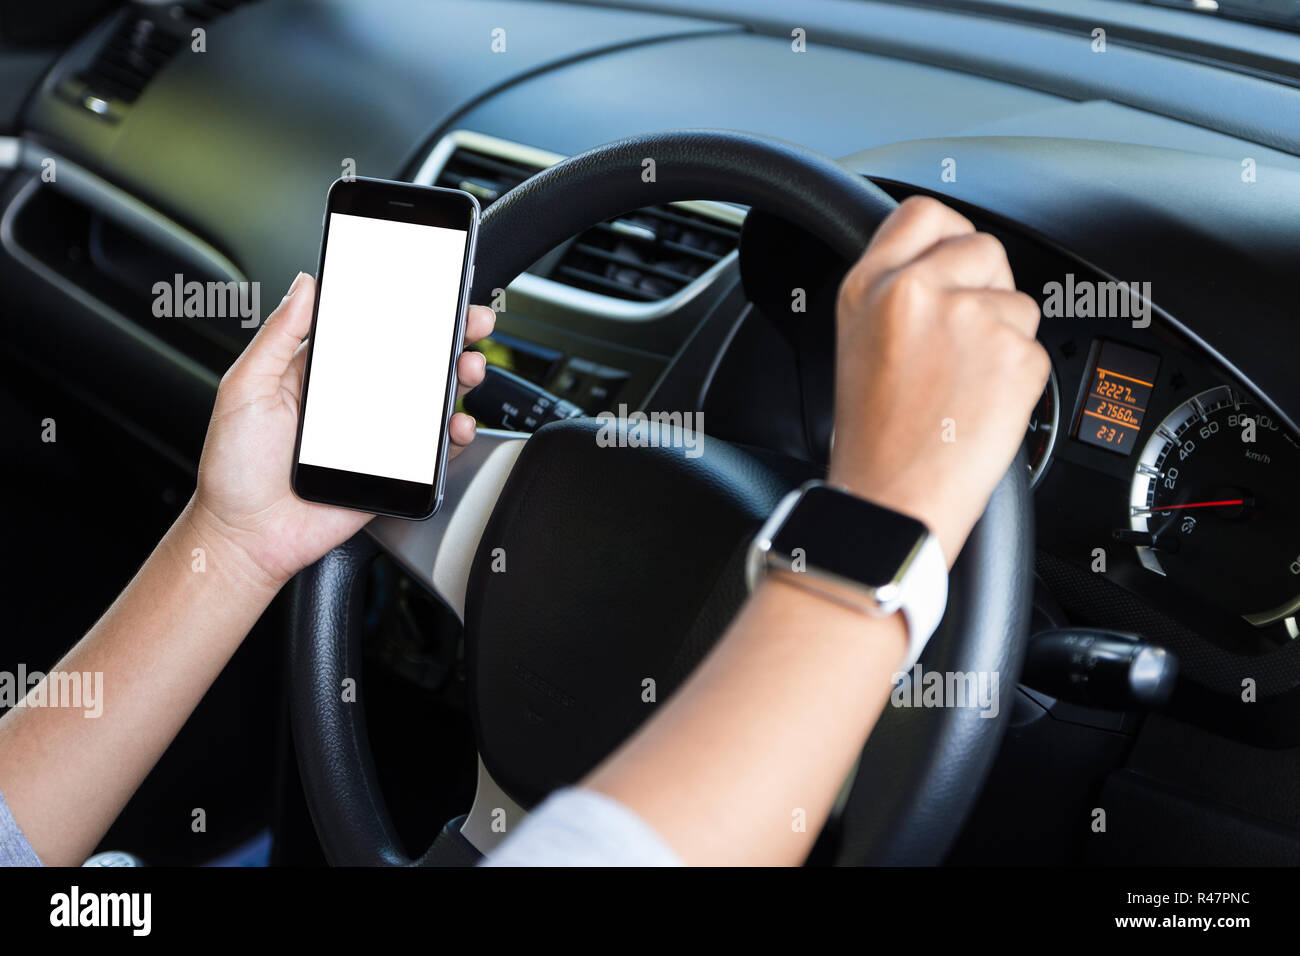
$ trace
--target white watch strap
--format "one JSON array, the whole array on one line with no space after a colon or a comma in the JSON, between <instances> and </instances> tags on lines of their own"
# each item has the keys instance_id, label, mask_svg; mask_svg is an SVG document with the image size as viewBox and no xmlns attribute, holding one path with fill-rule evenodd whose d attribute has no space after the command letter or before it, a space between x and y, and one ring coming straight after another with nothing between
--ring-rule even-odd
<instances>
[{"instance_id":1,"label":"white watch strap","mask_svg":"<svg viewBox=\"0 0 1300 956\"><path fill-rule=\"evenodd\" d=\"M870 589L863 586L854 594L845 594L843 588L818 587L815 583L816 575L790 574L787 579L798 586L856 608L866 614L879 615L901 611L908 633L906 655L902 670L911 670L945 614L948 589L947 561L932 531L925 539L898 585L896 597L884 604L868 599ZM808 487L823 482L810 482L784 496L751 544L747 560L746 575L749 591L753 591L769 569L768 558L773 539Z\"/></svg>"},{"instance_id":2,"label":"white watch strap","mask_svg":"<svg viewBox=\"0 0 1300 956\"><path fill-rule=\"evenodd\" d=\"M925 541L903 581L899 608L905 617L908 633L906 658L900 670L904 672L910 671L943 618L948 590L947 562L936 537L932 533Z\"/></svg>"}]
</instances>

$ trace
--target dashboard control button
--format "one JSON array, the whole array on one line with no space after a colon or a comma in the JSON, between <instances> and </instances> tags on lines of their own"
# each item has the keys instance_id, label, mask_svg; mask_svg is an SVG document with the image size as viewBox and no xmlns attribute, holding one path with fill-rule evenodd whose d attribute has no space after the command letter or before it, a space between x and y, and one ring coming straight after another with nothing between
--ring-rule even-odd
<instances>
[{"instance_id":1,"label":"dashboard control button","mask_svg":"<svg viewBox=\"0 0 1300 956\"><path fill-rule=\"evenodd\" d=\"M521 377L498 367L489 365L483 382L464 397L464 408L486 427L532 432L550 422L582 415L582 409L573 403L563 400Z\"/></svg>"}]
</instances>

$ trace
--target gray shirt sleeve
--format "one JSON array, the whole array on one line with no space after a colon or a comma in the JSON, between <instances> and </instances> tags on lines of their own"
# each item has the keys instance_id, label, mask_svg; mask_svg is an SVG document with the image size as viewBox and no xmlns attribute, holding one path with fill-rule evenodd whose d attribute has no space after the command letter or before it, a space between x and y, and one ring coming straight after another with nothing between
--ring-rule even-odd
<instances>
[{"instance_id":1,"label":"gray shirt sleeve","mask_svg":"<svg viewBox=\"0 0 1300 956\"><path fill-rule=\"evenodd\" d=\"M681 866L682 861L660 836L647 824L617 801L598 793L578 788L567 788L551 795L483 863L487 866ZM0 866L42 866L41 861L25 838L0 793Z\"/></svg>"},{"instance_id":2,"label":"gray shirt sleeve","mask_svg":"<svg viewBox=\"0 0 1300 956\"><path fill-rule=\"evenodd\" d=\"M42 866L42 863L21 831L13 817L2 794L0 794L0 866L8 867L17 866Z\"/></svg>"},{"instance_id":3,"label":"gray shirt sleeve","mask_svg":"<svg viewBox=\"0 0 1300 956\"><path fill-rule=\"evenodd\" d=\"M488 866L682 866L682 861L657 832L634 813L615 800L597 792L571 787L553 793L533 812L481 864Z\"/></svg>"}]
</instances>

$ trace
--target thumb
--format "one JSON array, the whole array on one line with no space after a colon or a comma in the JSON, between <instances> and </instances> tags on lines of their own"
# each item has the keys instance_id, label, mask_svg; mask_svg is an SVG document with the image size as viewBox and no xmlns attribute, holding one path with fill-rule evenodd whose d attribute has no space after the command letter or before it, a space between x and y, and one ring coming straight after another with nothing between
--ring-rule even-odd
<instances>
[{"instance_id":1,"label":"thumb","mask_svg":"<svg viewBox=\"0 0 1300 956\"><path fill-rule=\"evenodd\" d=\"M238 361L241 371L250 376L279 378L289 366L299 345L310 330L315 292L315 279L306 273L299 272L282 301L263 324Z\"/></svg>"}]
</instances>

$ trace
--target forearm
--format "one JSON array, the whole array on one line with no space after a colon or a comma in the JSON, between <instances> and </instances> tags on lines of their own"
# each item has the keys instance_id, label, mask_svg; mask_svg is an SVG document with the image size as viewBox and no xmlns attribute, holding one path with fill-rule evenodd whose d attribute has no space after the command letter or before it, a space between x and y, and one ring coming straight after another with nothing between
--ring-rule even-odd
<instances>
[{"instance_id":1,"label":"forearm","mask_svg":"<svg viewBox=\"0 0 1300 956\"><path fill-rule=\"evenodd\" d=\"M589 776L583 785L619 800L657 830L688 864L798 864L806 857L891 690L891 679L905 655L906 631L901 617L871 618L774 579L765 580L705 662L658 714Z\"/></svg>"},{"instance_id":2,"label":"forearm","mask_svg":"<svg viewBox=\"0 0 1300 956\"><path fill-rule=\"evenodd\" d=\"M82 640L55 667L51 673L102 675L102 698L92 710L62 706L18 706L0 719L0 787L21 829L46 864L76 865L86 858L192 711L276 593L276 583L250 570L243 555L206 528L190 503L118 599ZM47 676L46 691L54 689Z\"/></svg>"}]
</instances>

